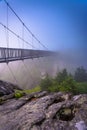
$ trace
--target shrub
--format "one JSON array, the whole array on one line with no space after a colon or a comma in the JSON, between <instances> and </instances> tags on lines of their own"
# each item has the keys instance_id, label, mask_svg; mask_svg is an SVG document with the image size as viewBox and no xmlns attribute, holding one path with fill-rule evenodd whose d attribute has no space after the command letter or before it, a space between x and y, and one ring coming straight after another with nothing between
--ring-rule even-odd
<instances>
[{"instance_id":1,"label":"shrub","mask_svg":"<svg viewBox=\"0 0 87 130\"><path fill-rule=\"evenodd\" d=\"M66 69L63 69L62 72L57 73L57 76L55 77L56 83L57 81L59 85L60 84L67 78L68 74Z\"/></svg>"},{"instance_id":2,"label":"shrub","mask_svg":"<svg viewBox=\"0 0 87 130\"><path fill-rule=\"evenodd\" d=\"M66 69L62 70L64 71L58 73L56 77L53 79L49 77L49 75L46 76L46 78L41 80L40 84L41 90L46 90L50 92L59 92L57 91L70 92L75 93L76 86L76 82L74 80L71 75L68 74Z\"/></svg>"},{"instance_id":3,"label":"shrub","mask_svg":"<svg viewBox=\"0 0 87 130\"><path fill-rule=\"evenodd\" d=\"M75 80L72 80L74 79L70 76L69 76L62 82L61 83L59 87L59 90L65 92L71 92L75 94L76 92L76 84Z\"/></svg>"},{"instance_id":4,"label":"shrub","mask_svg":"<svg viewBox=\"0 0 87 130\"><path fill-rule=\"evenodd\" d=\"M19 90L16 90L15 93L15 98L22 98L20 97L24 96L24 92Z\"/></svg>"},{"instance_id":5,"label":"shrub","mask_svg":"<svg viewBox=\"0 0 87 130\"><path fill-rule=\"evenodd\" d=\"M77 82L76 81L84 81L84 80L80 78L84 76L82 75L85 75L84 77L86 76L86 74L85 70L82 68L81 67L79 72L79 69L77 69L76 74L77 77L75 78L80 79L75 81L74 79L74 78L70 73L69 75L66 69L63 69L63 71L58 73L56 77L54 79L52 78L48 75L47 74L46 78L41 80L40 85L42 91L45 90L46 90L50 92L55 92L59 91L68 92L72 92L73 94L86 93L87 93L87 82L83 83L85 82L80 83L82 82L79 83ZM80 77L79 75L80 73ZM85 79L87 78L85 78L83 78Z\"/></svg>"},{"instance_id":6,"label":"shrub","mask_svg":"<svg viewBox=\"0 0 87 130\"><path fill-rule=\"evenodd\" d=\"M58 92L59 90L59 86L55 79L53 79L52 82L52 86L48 88L48 91L51 92Z\"/></svg>"},{"instance_id":7,"label":"shrub","mask_svg":"<svg viewBox=\"0 0 87 130\"><path fill-rule=\"evenodd\" d=\"M76 93L79 94L85 94L83 93L87 94L87 82L79 82L81 83L76 83Z\"/></svg>"},{"instance_id":8,"label":"shrub","mask_svg":"<svg viewBox=\"0 0 87 130\"><path fill-rule=\"evenodd\" d=\"M43 78L40 83L40 86L42 91L45 90L49 91L49 88L52 87L53 83L52 78L50 78L48 74L47 74L44 80Z\"/></svg>"}]
</instances>

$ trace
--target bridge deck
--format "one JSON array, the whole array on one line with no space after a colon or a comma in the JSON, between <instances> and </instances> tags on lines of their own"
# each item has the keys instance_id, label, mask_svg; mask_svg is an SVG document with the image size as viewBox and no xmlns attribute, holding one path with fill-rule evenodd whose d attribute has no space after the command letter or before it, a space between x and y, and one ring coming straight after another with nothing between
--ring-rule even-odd
<instances>
[{"instance_id":1,"label":"bridge deck","mask_svg":"<svg viewBox=\"0 0 87 130\"><path fill-rule=\"evenodd\" d=\"M30 59L42 57L48 56L52 55L53 52L50 51L40 50L24 49L20 49L12 48L4 48L0 47L0 63L5 62L9 62L19 60Z\"/></svg>"}]
</instances>

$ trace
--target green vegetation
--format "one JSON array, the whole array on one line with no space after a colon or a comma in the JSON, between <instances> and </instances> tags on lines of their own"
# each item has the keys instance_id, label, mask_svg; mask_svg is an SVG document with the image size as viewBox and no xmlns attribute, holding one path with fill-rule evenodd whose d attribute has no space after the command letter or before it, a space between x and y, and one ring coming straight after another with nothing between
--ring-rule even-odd
<instances>
[{"instance_id":1,"label":"green vegetation","mask_svg":"<svg viewBox=\"0 0 87 130\"><path fill-rule=\"evenodd\" d=\"M16 90L15 93L15 98L20 98L26 94L31 94L32 93L41 91L41 90L40 86L38 86L36 87L31 89L25 90L21 91L23 90Z\"/></svg>"},{"instance_id":2,"label":"green vegetation","mask_svg":"<svg viewBox=\"0 0 87 130\"><path fill-rule=\"evenodd\" d=\"M57 75L53 78L51 77L47 74L45 78L43 79L41 79L41 81L39 85L39 86L36 87L28 90L24 90L22 91L16 90L15 93L15 97L18 98L19 98L26 94L30 94L36 92L44 91L45 90L49 92L56 92L60 91L65 92L72 92L74 94L80 94L87 93L87 74L86 70L82 67L80 67L76 69L74 76L72 76L72 75L68 73L66 69L63 69L61 72L57 73Z\"/></svg>"},{"instance_id":3,"label":"green vegetation","mask_svg":"<svg viewBox=\"0 0 87 130\"><path fill-rule=\"evenodd\" d=\"M76 88L76 93L79 94L85 94L83 93L87 94L87 82L80 82L78 83L77 81Z\"/></svg>"},{"instance_id":4,"label":"green vegetation","mask_svg":"<svg viewBox=\"0 0 87 130\"><path fill-rule=\"evenodd\" d=\"M68 76L67 70L65 69L63 69L62 72L57 73L56 77L55 78L56 82L59 84L61 84Z\"/></svg>"},{"instance_id":5,"label":"green vegetation","mask_svg":"<svg viewBox=\"0 0 87 130\"><path fill-rule=\"evenodd\" d=\"M41 80L40 85L42 91L46 90L49 91L49 88L52 88L53 84L52 78L47 74L45 78L46 79L43 79Z\"/></svg>"},{"instance_id":6,"label":"green vegetation","mask_svg":"<svg viewBox=\"0 0 87 130\"><path fill-rule=\"evenodd\" d=\"M46 75L46 78L41 80L40 84L41 90L46 90L50 92L61 91L68 92L69 91L74 93L75 91L75 89L76 85L74 80L72 76L68 74L67 70L65 69L63 69L62 72L59 72L54 79L50 78L50 76L48 75Z\"/></svg>"},{"instance_id":7,"label":"green vegetation","mask_svg":"<svg viewBox=\"0 0 87 130\"><path fill-rule=\"evenodd\" d=\"M36 92L40 92L41 90L40 86L36 86L36 87L31 89L25 90L24 91L25 94L30 94Z\"/></svg>"},{"instance_id":8,"label":"green vegetation","mask_svg":"<svg viewBox=\"0 0 87 130\"><path fill-rule=\"evenodd\" d=\"M74 94L87 93L87 81L86 83L87 79L87 74L86 70L82 67L80 67L76 69L74 76L72 76L72 75L68 73L66 69L63 69L61 72L57 73L56 77L52 78L47 74L44 80L43 78L40 83L41 90L46 90L50 92L60 91L67 92L72 92Z\"/></svg>"},{"instance_id":9,"label":"green vegetation","mask_svg":"<svg viewBox=\"0 0 87 130\"><path fill-rule=\"evenodd\" d=\"M20 90L15 90L15 98L19 98L23 96L24 96L24 91Z\"/></svg>"},{"instance_id":10,"label":"green vegetation","mask_svg":"<svg viewBox=\"0 0 87 130\"><path fill-rule=\"evenodd\" d=\"M59 91L68 92L72 92L74 95L76 91L76 83L73 79L73 78L69 76L62 82L61 83L59 86Z\"/></svg>"}]
</instances>

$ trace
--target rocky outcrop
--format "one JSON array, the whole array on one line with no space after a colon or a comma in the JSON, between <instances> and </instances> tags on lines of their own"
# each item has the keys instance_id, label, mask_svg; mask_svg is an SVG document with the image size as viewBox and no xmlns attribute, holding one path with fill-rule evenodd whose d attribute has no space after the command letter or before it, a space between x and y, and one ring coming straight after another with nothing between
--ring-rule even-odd
<instances>
[{"instance_id":1,"label":"rocky outcrop","mask_svg":"<svg viewBox=\"0 0 87 130\"><path fill-rule=\"evenodd\" d=\"M30 94L31 95L26 95L18 99L17 99L13 97L9 99L7 99L4 103L0 105L0 130L86 130L87 128L87 95L85 94L81 95L73 96L70 94L63 93L61 92L55 93L51 93L51 94L44 91L45 92L41 92Z\"/></svg>"},{"instance_id":2,"label":"rocky outcrop","mask_svg":"<svg viewBox=\"0 0 87 130\"><path fill-rule=\"evenodd\" d=\"M24 96L18 99L15 98L15 94L14 93L15 89L21 90L20 89L20 88L12 84L6 82L0 81L0 130L87 130L87 94L72 96L72 94L68 93L64 93L60 92L56 93L47 93L46 91L34 93L28 95L24 95Z\"/></svg>"},{"instance_id":3,"label":"rocky outcrop","mask_svg":"<svg viewBox=\"0 0 87 130\"><path fill-rule=\"evenodd\" d=\"M20 90L21 90L18 86L10 83L8 83L4 81L0 80L0 96L6 95L14 93L14 91L15 89Z\"/></svg>"}]
</instances>

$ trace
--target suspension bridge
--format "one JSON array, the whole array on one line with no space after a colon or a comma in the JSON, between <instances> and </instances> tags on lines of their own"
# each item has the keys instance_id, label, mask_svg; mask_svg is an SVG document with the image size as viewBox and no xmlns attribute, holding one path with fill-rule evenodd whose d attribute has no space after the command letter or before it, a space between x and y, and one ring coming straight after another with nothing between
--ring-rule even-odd
<instances>
[{"instance_id":1,"label":"suspension bridge","mask_svg":"<svg viewBox=\"0 0 87 130\"><path fill-rule=\"evenodd\" d=\"M6 7L7 9L6 16L7 14L6 18L7 24L5 25L1 22L0 21L0 26L2 26L5 30L7 32L6 36L7 34L7 47L0 47L0 63L3 62L9 62L17 60L20 60L29 59L42 57L49 56L54 53L50 51L49 51L47 47L38 40L37 38L30 30L26 25L17 14L6 0L4 0L5 3L7 7ZM10 10L17 18L22 25L23 31L22 33L23 35L21 36L16 33L11 29L9 27L9 14L8 9L10 9ZM16 48L9 48L9 33L13 34L16 38L20 39L23 44L27 44L27 45L32 47L32 49ZM40 47L39 49L35 47L32 43L30 43L24 39L24 33L24 29L26 29L31 36L33 40L34 38L36 42L44 48L43 50L40 50Z\"/></svg>"},{"instance_id":2,"label":"suspension bridge","mask_svg":"<svg viewBox=\"0 0 87 130\"><path fill-rule=\"evenodd\" d=\"M0 44L3 44L2 45L2 46L0 45L0 59L0 63L6 63L10 72L14 79L16 84L19 84L13 70L12 69L9 64L13 62L14 61L18 61L18 60L23 62L23 64L27 71L31 74L31 78L33 78L33 77L30 71L29 70L28 66L25 64L24 60L27 59L32 59L36 58L39 59L40 57L44 57L51 56L55 54L55 52L49 51L49 50L45 45L41 43L39 39L35 36L27 26L18 15L7 1L8 0L2 0L4 4L6 9L5 20L6 22L5 23L1 21L0 22L0 29L2 29L3 34L6 34L1 38L0 39L6 39L6 43L3 47L4 40L0 40ZM21 30L22 30L21 34L19 34L10 27L9 22L9 16L10 12L14 15L19 22L22 28ZM15 43L16 47L14 45L12 46L12 42L14 42L14 39L10 41L10 39L12 39L12 36L15 37L16 40L17 38L18 44L17 42ZM26 33L24 32L27 32L29 37L27 38L25 37ZM1 32L0 37L1 37L1 33L2 34ZM10 47L11 44L12 47ZM19 42L20 40L20 44Z\"/></svg>"}]
</instances>

